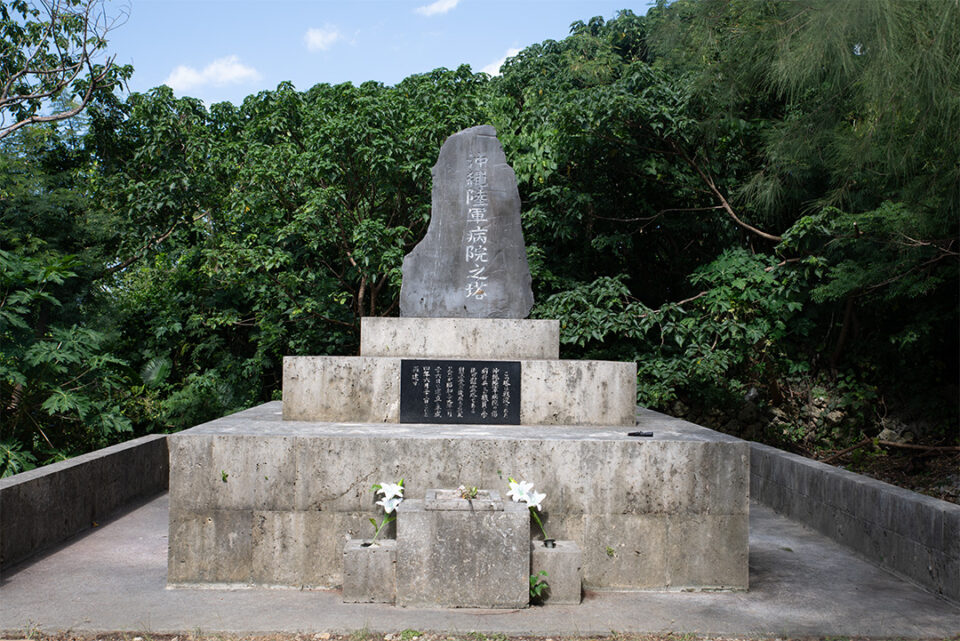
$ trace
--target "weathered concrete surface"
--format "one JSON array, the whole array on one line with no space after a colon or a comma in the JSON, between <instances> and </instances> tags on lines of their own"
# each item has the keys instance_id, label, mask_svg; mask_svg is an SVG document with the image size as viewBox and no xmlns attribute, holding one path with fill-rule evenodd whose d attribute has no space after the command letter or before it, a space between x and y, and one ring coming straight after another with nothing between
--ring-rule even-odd
<instances>
[{"instance_id":1,"label":"weathered concrete surface","mask_svg":"<svg viewBox=\"0 0 960 641\"><path fill-rule=\"evenodd\" d=\"M403 261L403 275L400 299L400 314L405 317L526 318L533 303L531 281L521 227L520 202L515 175L506 158L492 126L482 125L456 133L445 140L433 171L432 210L430 223L425 237Z\"/></svg>"},{"instance_id":2,"label":"weathered concrete surface","mask_svg":"<svg viewBox=\"0 0 960 641\"><path fill-rule=\"evenodd\" d=\"M61 629L79 632L132 631L151 633L188 634L200 628L206 633L262 634L278 631L294 633L340 632L393 633L408 629L462 634L468 631L514 635L608 635L610 631L702 635L785 637L955 638L960 631L960 608L869 563L828 538L755 503L750 510L750 592L588 592L580 606L536 607L513 611L420 609L370 604L343 604L338 590L286 590L166 589L167 499L166 495L72 540L69 544L28 564L6 570L0 576L0 629L6 638L25 638L28 631L53 633Z\"/></svg>"},{"instance_id":3,"label":"weathered concrete surface","mask_svg":"<svg viewBox=\"0 0 960 641\"><path fill-rule=\"evenodd\" d=\"M670 589L747 588L749 444L744 441L645 410L638 415L638 427L500 426L401 424L337 424L281 420L281 403L272 402L171 436L170 582L337 586L342 582L340 562L345 540L373 535L367 518L380 516L370 485L386 478L405 478L405 497L420 500L428 489L467 486L507 490L507 476L530 481L548 493L542 514L551 536L576 541L582 550L584 585L589 588ZM232 544L223 551L231 560L203 560L223 536ZM655 432L651 439L627 436L633 428ZM249 522L250 535L238 530Z\"/></svg>"},{"instance_id":4,"label":"weathered concrete surface","mask_svg":"<svg viewBox=\"0 0 960 641\"><path fill-rule=\"evenodd\" d=\"M357 422L398 422L400 406L400 358L316 356L288 356L283 358L283 412L285 420L315 420Z\"/></svg>"},{"instance_id":5,"label":"weathered concrete surface","mask_svg":"<svg viewBox=\"0 0 960 641\"><path fill-rule=\"evenodd\" d=\"M165 435L149 435L9 477L0 479L0 568L4 568L41 551L97 524L132 501L152 496L166 490L168 483L168 458Z\"/></svg>"},{"instance_id":6,"label":"weathered concrete surface","mask_svg":"<svg viewBox=\"0 0 960 641\"><path fill-rule=\"evenodd\" d=\"M960 506L893 486L886 483L757 443L751 445L751 493L756 499L777 511L803 523L904 577L955 601L960 601Z\"/></svg>"},{"instance_id":7,"label":"weathered concrete surface","mask_svg":"<svg viewBox=\"0 0 960 641\"><path fill-rule=\"evenodd\" d=\"M636 401L636 363L588 360L579 361L559 360L522 361L521 422L526 425L631 425L635 423Z\"/></svg>"},{"instance_id":8,"label":"weathered concrete surface","mask_svg":"<svg viewBox=\"0 0 960 641\"><path fill-rule=\"evenodd\" d=\"M361 322L361 336L360 355L365 356L388 356L406 358L440 358L493 360L559 359L559 322L555 320L452 318L362 317Z\"/></svg>"},{"instance_id":9,"label":"weathered concrete surface","mask_svg":"<svg viewBox=\"0 0 960 641\"><path fill-rule=\"evenodd\" d=\"M396 602L397 586L397 541L393 539L378 540L374 545L365 544L368 540L352 539L345 544L343 556L343 580L342 593L343 601L347 603L392 603Z\"/></svg>"},{"instance_id":10,"label":"weathered concrete surface","mask_svg":"<svg viewBox=\"0 0 960 641\"><path fill-rule=\"evenodd\" d=\"M400 414L400 358L386 357L284 356L283 401L284 420L343 422L398 422ZM635 421L636 366L634 362L548 360L521 360L521 423L525 425L633 425Z\"/></svg>"},{"instance_id":11,"label":"weathered concrete surface","mask_svg":"<svg viewBox=\"0 0 960 641\"><path fill-rule=\"evenodd\" d=\"M397 604L404 607L501 608L523 608L528 606L528 580L530 564L529 543L530 517L526 506L509 501L503 502L480 498L476 509L471 509L473 501L455 499L456 505L449 505L449 500L439 499L435 505L429 505L431 500L406 499L397 509Z\"/></svg>"},{"instance_id":12,"label":"weathered concrete surface","mask_svg":"<svg viewBox=\"0 0 960 641\"><path fill-rule=\"evenodd\" d=\"M548 587L542 598L544 605L575 605L581 603L582 581L582 554L575 541L557 540L553 548L544 547L543 541L537 540L530 543L531 559L530 573L537 576L541 571L547 574L543 578L547 583Z\"/></svg>"}]
</instances>

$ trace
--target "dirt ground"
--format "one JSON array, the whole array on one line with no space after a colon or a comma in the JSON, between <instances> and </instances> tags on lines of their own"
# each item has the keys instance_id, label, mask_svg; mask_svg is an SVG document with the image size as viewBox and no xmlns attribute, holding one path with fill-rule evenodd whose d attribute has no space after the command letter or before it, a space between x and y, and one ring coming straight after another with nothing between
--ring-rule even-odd
<instances>
[{"instance_id":1,"label":"dirt ground","mask_svg":"<svg viewBox=\"0 0 960 641\"><path fill-rule=\"evenodd\" d=\"M841 465L852 471L872 477L885 482L946 501L960 504L960 454L953 455L933 454L907 454L903 453L863 460L855 464Z\"/></svg>"}]
</instances>

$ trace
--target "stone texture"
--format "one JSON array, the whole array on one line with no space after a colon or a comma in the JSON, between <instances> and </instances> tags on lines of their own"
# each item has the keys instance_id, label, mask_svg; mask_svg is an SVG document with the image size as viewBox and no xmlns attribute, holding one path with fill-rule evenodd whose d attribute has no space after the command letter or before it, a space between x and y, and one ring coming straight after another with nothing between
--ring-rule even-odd
<instances>
[{"instance_id":1,"label":"stone texture","mask_svg":"<svg viewBox=\"0 0 960 641\"><path fill-rule=\"evenodd\" d=\"M632 515L603 513L571 515L548 526L551 536L577 541L582 551L583 585L589 589L664 589L668 587L669 566L666 553L668 544L666 533L671 516L654 514ZM712 557L692 556L682 562L691 564L712 563Z\"/></svg>"},{"instance_id":2,"label":"stone texture","mask_svg":"<svg viewBox=\"0 0 960 641\"><path fill-rule=\"evenodd\" d=\"M170 436L171 583L225 583L329 587L342 584L342 553L347 539L373 535L368 519L383 516L370 487L373 483L404 478L407 500L424 499L428 490L466 485L495 490L505 497L508 476L533 482L538 490L548 492L541 513L550 536L576 542L582 553L583 585L591 589L746 588L749 450L747 442L653 412L640 411L638 429L655 432L651 439L627 436L632 427L420 425L374 423L340 424L282 420L280 403L273 402ZM233 544L222 551L223 559L200 559L221 554L214 542L219 535ZM225 484L219 473L231 456L236 458ZM199 521L208 516L214 520L206 526ZM535 525L526 532L526 542L535 531ZM242 566L225 572L230 563Z\"/></svg>"},{"instance_id":3,"label":"stone texture","mask_svg":"<svg viewBox=\"0 0 960 641\"><path fill-rule=\"evenodd\" d=\"M533 303L531 281L521 227L520 202L515 175L506 158L492 126L484 125L457 132L445 141L433 170L432 209L430 223L425 237L403 261L403 277L400 298L400 314L405 317L526 318Z\"/></svg>"},{"instance_id":4,"label":"stone texture","mask_svg":"<svg viewBox=\"0 0 960 641\"><path fill-rule=\"evenodd\" d=\"M544 605L575 605L581 603L582 581L581 577L582 555L576 541L556 540L554 548L546 548L541 540L531 541L531 564L530 573L537 576L542 571L547 572L546 580L548 588L542 600Z\"/></svg>"},{"instance_id":5,"label":"stone texture","mask_svg":"<svg viewBox=\"0 0 960 641\"><path fill-rule=\"evenodd\" d=\"M749 589L748 559L749 555L748 541L749 529L748 515L727 515L702 514L669 519L666 523L666 584L668 588L700 590L705 589Z\"/></svg>"},{"instance_id":6,"label":"stone texture","mask_svg":"<svg viewBox=\"0 0 960 641\"><path fill-rule=\"evenodd\" d=\"M422 318L362 317L361 322L361 339L360 352L362 356L388 356L406 358L444 358L490 360L559 359L559 322L555 320L455 318Z\"/></svg>"},{"instance_id":7,"label":"stone texture","mask_svg":"<svg viewBox=\"0 0 960 641\"><path fill-rule=\"evenodd\" d=\"M274 586L300 586L304 585L303 568L306 561L307 546L299 544L303 541L305 512L285 511L257 511L253 513L252 538L251 582L261 585Z\"/></svg>"},{"instance_id":8,"label":"stone texture","mask_svg":"<svg viewBox=\"0 0 960 641\"><path fill-rule=\"evenodd\" d=\"M248 585L252 582L253 566L253 512L249 510L213 510L201 513L175 511L171 509L170 515L167 582L174 585L199 583Z\"/></svg>"},{"instance_id":9,"label":"stone texture","mask_svg":"<svg viewBox=\"0 0 960 641\"><path fill-rule=\"evenodd\" d=\"M397 605L409 607L430 607L520 608L528 606L530 557L529 550L530 517L526 506L511 501L502 504L503 510L425 509L424 500L407 499L397 508Z\"/></svg>"},{"instance_id":10,"label":"stone texture","mask_svg":"<svg viewBox=\"0 0 960 641\"><path fill-rule=\"evenodd\" d=\"M287 420L361 423L366 422L398 422L400 413L399 357L383 357L289 356L284 358L283 417ZM544 360L521 360L521 399L520 420L523 425L630 425L635 424L636 364L631 362Z\"/></svg>"},{"instance_id":11,"label":"stone texture","mask_svg":"<svg viewBox=\"0 0 960 641\"><path fill-rule=\"evenodd\" d=\"M288 357L283 358L283 415L285 420L318 420L356 422L396 422L399 415L400 393L400 359L390 358L313 356Z\"/></svg>"},{"instance_id":12,"label":"stone texture","mask_svg":"<svg viewBox=\"0 0 960 641\"><path fill-rule=\"evenodd\" d=\"M503 511L504 504L499 493L494 490L478 490L475 496L470 498L463 498L461 490L449 489L432 489L426 491L424 499L423 509L429 511L463 511L470 512Z\"/></svg>"},{"instance_id":13,"label":"stone texture","mask_svg":"<svg viewBox=\"0 0 960 641\"><path fill-rule=\"evenodd\" d=\"M633 425L635 421L636 393L636 362L544 360L523 361L522 372L521 419L523 424L584 425Z\"/></svg>"},{"instance_id":14,"label":"stone texture","mask_svg":"<svg viewBox=\"0 0 960 641\"><path fill-rule=\"evenodd\" d=\"M380 540L374 545L365 546L366 540L352 539L345 544L343 554L343 582L342 597L344 602L355 603L394 603L396 599L397 585L396 566L397 562L396 541L389 539Z\"/></svg>"}]
</instances>

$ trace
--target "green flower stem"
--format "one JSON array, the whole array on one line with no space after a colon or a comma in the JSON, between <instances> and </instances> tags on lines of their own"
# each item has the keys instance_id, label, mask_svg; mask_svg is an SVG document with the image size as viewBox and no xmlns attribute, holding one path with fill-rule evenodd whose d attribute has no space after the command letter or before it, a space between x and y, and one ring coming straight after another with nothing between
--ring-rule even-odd
<instances>
[{"instance_id":1,"label":"green flower stem","mask_svg":"<svg viewBox=\"0 0 960 641\"><path fill-rule=\"evenodd\" d=\"M544 527L540 518L535 508L531 506L529 509L542 534L545 539L549 538L546 533Z\"/></svg>"},{"instance_id":2,"label":"green flower stem","mask_svg":"<svg viewBox=\"0 0 960 641\"><path fill-rule=\"evenodd\" d=\"M377 527L375 519L371 519L371 523L372 521L376 527L376 530L374 535L370 542L372 546L373 545L383 528L388 524L392 522L396 519L395 515L391 516L386 516L381 523Z\"/></svg>"}]
</instances>

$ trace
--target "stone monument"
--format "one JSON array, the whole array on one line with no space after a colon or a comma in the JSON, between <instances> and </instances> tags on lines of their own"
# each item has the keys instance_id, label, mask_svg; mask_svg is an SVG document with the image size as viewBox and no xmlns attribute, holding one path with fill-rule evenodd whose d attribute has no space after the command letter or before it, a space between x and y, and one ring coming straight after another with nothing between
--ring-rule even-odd
<instances>
[{"instance_id":1,"label":"stone monument","mask_svg":"<svg viewBox=\"0 0 960 641\"><path fill-rule=\"evenodd\" d=\"M426 236L403 261L400 312L403 317L421 317L526 318L534 301L521 226L520 201L515 175L506 158L493 126L483 125L464 130L449 137L442 146L437 163L433 168L432 215Z\"/></svg>"},{"instance_id":2,"label":"stone monument","mask_svg":"<svg viewBox=\"0 0 960 641\"><path fill-rule=\"evenodd\" d=\"M559 360L559 322L525 319L532 304L515 181L491 126L480 126L452 135L444 145L434 171L433 216L426 237L405 260L401 318L361 318L361 356L285 356L282 402L269 403L170 436L170 518L168 584L175 587L215 584L345 588L345 597L389 601L419 607L425 604L470 606L479 604L413 590L417 568L436 567L435 543L444 539L444 528L460 516L430 509L427 492L464 485L504 492L508 474L547 490L543 515L550 536L569 542L545 554L534 547L527 561L510 563L513 570L554 572L572 587L557 595L557 602L578 603L580 582L593 589L705 590L747 588L749 445L743 441L636 407L636 363ZM397 539L344 574L344 552L355 561L362 549L350 542L372 534L369 519L378 515L370 484L405 478L408 520L398 507ZM393 589L363 596L363 575L373 568L393 568ZM481 603L520 605L513 582L502 596ZM486 552L477 549L468 566L487 572Z\"/></svg>"}]
</instances>

